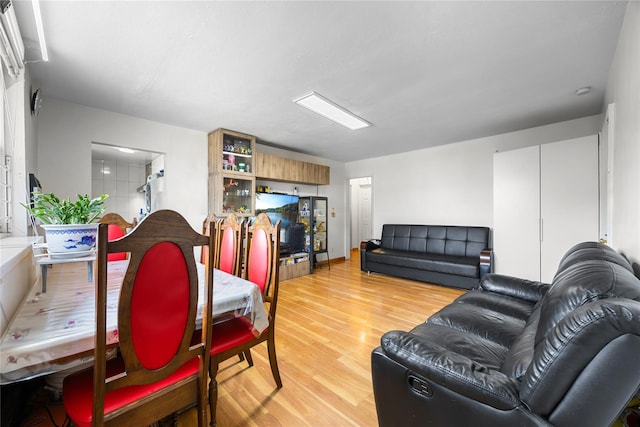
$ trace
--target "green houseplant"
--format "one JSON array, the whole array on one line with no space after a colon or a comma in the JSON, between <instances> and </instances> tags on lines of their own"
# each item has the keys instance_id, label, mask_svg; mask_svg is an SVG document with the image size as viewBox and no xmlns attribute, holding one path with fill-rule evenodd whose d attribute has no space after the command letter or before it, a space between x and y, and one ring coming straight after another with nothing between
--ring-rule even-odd
<instances>
[{"instance_id":1,"label":"green houseplant","mask_svg":"<svg viewBox=\"0 0 640 427\"><path fill-rule=\"evenodd\" d=\"M104 194L91 200L87 195L77 195L77 200L73 202L69 199L60 199L52 193L33 192L32 206L21 204L31 215L42 223L42 227L45 231L46 244L49 254L53 257L72 257L85 255L91 252L95 244L97 232L97 224L91 223L105 212L104 202L108 195Z\"/></svg>"},{"instance_id":2,"label":"green houseplant","mask_svg":"<svg viewBox=\"0 0 640 427\"><path fill-rule=\"evenodd\" d=\"M40 192L34 192L32 207L22 204L33 217L39 220L44 224L89 224L104 213L104 200L109 196L105 194L98 197L91 199L86 195L77 195L77 199L74 203L69 199L61 199L52 193L47 194Z\"/></svg>"}]
</instances>

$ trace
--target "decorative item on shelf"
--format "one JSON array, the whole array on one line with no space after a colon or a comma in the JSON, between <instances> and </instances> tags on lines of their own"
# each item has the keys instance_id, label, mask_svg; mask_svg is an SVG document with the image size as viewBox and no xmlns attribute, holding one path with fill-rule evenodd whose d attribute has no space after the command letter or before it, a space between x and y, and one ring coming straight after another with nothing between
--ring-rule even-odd
<instances>
[{"instance_id":1,"label":"decorative item on shelf","mask_svg":"<svg viewBox=\"0 0 640 427\"><path fill-rule=\"evenodd\" d=\"M227 157L226 162L227 160L227 166L224 168L227 170L236 170L235 157L235 155L231 154L230 153Z\"/></svg>"},{"instance_id":2,"label":"decorative item on shelf","mask_svg":"<svg viewBox=\"0 0 640 427\"><path fill-rule=\"evenodd\" d=\"M104 202L108 195L104 194L95 198L91 199L86 195L77 195L77 199L74 203L69 199L60 199L52 193L46 194L39 192L34 192L31 206L23 204L22 205L34 218L40 221L45 232L45 238L48 251L51 256L64 256L74 253L81 253L86 254L94 248L97 232L97 223L91 223L105 212Z\"/></svg>"},{"instance_id":3,"label":"decorative item on shelf","mask_svg":"<svg viewBox=\"0 0 640 427\"><path fill-rule=\"evenodd\" d=\"M230 179L225 179L224 184L224 186L227 190L229 187L236 186L240 183L237 181L232 180L234 179L228 178Z\"/></svg>"}]
</instances>

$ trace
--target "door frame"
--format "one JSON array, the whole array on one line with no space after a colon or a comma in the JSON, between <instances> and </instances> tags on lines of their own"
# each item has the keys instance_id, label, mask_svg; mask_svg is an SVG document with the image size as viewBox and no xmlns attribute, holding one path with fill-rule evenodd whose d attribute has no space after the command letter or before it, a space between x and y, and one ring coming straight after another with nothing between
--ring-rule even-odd
<instances>
[{"instance_id":1,"label":"door frame","mask_svg":"<svg viewBox=\"0 0 640 427\"><path fill-rule=\"evenodd\" d=\"M371 233L373 233L373 176L364 176L366 177L347 178L347 186L348 190L347 195L349 209L348 232L348 249L347 254L350 254L351 250L355 248L359 248L361 234L360 233L360 213L358 200L354 200L354 185L369 185L371 189L370 202L370 215L369 219L371 228ZM354 231L357 232L357 236L354 240Z\"/></svg>"}]
</instances>

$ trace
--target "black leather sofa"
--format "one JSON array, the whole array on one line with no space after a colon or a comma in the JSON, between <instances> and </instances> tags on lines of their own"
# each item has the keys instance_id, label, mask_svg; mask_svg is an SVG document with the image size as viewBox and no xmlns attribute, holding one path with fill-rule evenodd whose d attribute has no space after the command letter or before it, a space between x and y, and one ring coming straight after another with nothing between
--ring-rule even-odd
<instances>
[{"instance_id":1,"label":"black leather sofa","mask_svg":"<svg viewBox=\"0 0 640 427\"><path fill-rule=\"evenodd\" d=\"M566 253L551 284L536 282L495 274L486 275L478 288L463 295L409 332L391 331L382 336L381 345L372 352L372 376L379 426L558 426L603 427L611 424L640 387L640 282L625 258L606 246L593 242L585 242L576 246Z\"/></svg>"},{"instance_id":2,"label":"black leather sofa","mask_svg":"<svg viewBox=\"0 0 640 427\"><path fill-rule=\"evenodd\" d=\"M492 271L491 233L489 228L484 227L384 224L381 239L361 243L361 270L369 273L376 272L416 280L468 289L475 287L483 276Z\"/></svg>"}]
</instances>

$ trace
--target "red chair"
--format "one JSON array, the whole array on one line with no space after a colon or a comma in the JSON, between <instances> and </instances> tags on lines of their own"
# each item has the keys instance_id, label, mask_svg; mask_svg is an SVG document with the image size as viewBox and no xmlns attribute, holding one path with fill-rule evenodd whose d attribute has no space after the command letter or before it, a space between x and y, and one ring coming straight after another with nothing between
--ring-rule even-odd
<instances>
[{"instance_id":1,"label":"red chair","mask_svg":"<svg viewBox=\"0 0 640 427\"><path fill-rule=\"evenodd\" d=\"M242 254L244 234L244 227L242 219L239 223L235 214L230 214L219 225L219 239L217 249L216 264L216 268L239 277L242 273Z\"/></svg>"},{"instance_id":2,"label":"red chair","mask_svg":"<svg viewBox=\"0 0 640 427\"><path fill-rule=\"evenodd\" d=\"M108 231L108 241L115 240L127 234L127 229L133 228L134 224L127 221L117 213L107 213L97 222L102 223L109 224ZM126 260L128 256L126 252L120 253L112 253L108 254L108 261Z\"/></svg>"},{"instance_id":3,"label":"red chair","mask_svg":"<svg viewBox=\"0 0 640 427\"><path fill-rule=\"evenodd\" d=\"M263 299L268 306L269 318L269 327L257 338L253 333L252 326L244 317L236 317L226 321L214 324L211 346L210 376L209 399L212 425L215 425L215 420L217 404L217 384L216 377L219 363L232 357L244 354L250 366L254 366L249 348L266 341L272 373L277 386L281 389L282 385L277 363L275 345L275 325L278 289L280 230L280 220L273 226L266 214L261 212L247 230L247 244L245 250L245 270L244 278L256 284L262 292Z\"/></svg>"},{"instance_id":4,"label":"red chair","mask_svg":"<svg viewBox=\"0 0 640 427\"><path fill-rule=\"evenodd\" d=\"M181 215L174 211L160 210L149 215L129 234L117 241L108 241L108 224L99 224L97 247L96 342L94 354L94 367L68 376L63 383L63 404L68 415L76 426L106 425L145 426L185 408L198 405L198 426L204 427L206 422L207 379L209 363L212 309L213 277L207 268L202 330L198 342L191 343L195 327L198 302L198 279L193 247L212 245L212 239L195 232ZM108 253L129 252L131 256L121 289L118 307L118 320L119 356L107 361L106 322Z\"/></svg>"}]
</instances>

